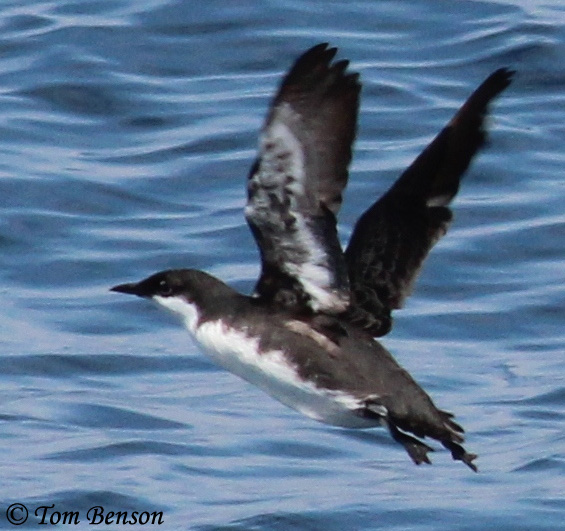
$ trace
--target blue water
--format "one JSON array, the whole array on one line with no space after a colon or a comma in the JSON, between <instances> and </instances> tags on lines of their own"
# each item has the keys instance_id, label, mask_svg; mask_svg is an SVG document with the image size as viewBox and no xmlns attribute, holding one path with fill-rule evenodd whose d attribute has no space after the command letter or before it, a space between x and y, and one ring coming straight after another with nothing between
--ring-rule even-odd
<instances>
[{"instance_id":1,"label":"blue water","mask_svg":"<svg viewBox=\"0 0 565 531\"><path fill-rule=\"evenodd\" d=\"M33 0L3 0L0 11L0 527L13 530L4 513L11 503L25 503L31 515L23 528L44 528L32 511L51 504L50 512L79 511L82 528L89 528L85 512L98 504L108 511L163 511L164 525L101 525L97 528L386 530L557 530L565 520L565 240L565 73L565 8L561 0L434 1L350 1ZM431 466L416 467L384 431L354 432L319 425L283 407L244 382L212 366L173 319L147 303L107 292L110 286L174 266L206 269L241 290L250 291L258 272L258 253L243 218L244 184L266 107L281 75L299 53L315 43L330 40L361 74L364 84L359 135L340 230L345 242L357 217L413 159L481 80L501 65L518 69L515 82L493 108L490 141L467 175L454 206L455 224L430 255L414 292L384 343L443 408L454 411L468 433L467 449L480 454L476 475L438 448Z\"/></svg>"}]
</instances>

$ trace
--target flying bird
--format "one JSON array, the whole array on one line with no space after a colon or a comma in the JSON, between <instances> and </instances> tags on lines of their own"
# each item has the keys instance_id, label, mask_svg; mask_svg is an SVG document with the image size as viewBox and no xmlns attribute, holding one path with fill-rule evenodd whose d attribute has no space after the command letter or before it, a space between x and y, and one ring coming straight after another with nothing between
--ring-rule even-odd
<instances>
[{"instance_id":1,"label":"flying bird","mask_svg":"<svg viewBox=\"0 0 565 531\"><path fill-rule=\"evenodd\" d=\"M261 273L251 296L241 294L210 274L192 269L163 270L139 282L114 286L112 291L145 297L178 314L193 337L216 363L260 388L279 401L318 421L348 428L368 428L384 425L416 464L430 463L428 453L434 449L422 440L427 437L437 440L459 460L476 472L475 455L463 449L464 431L449 412L440 409L376 338L387 334L392 327L392 311L402 306L429 251L446 232L452 216L448 205L457 193L462 176L486 138L484 125L489 103L510 84L514 72L504 68L495 71L474 91L449 122L380 199L361 215L344 252L338 239L337 222L356 133L361 85L358 73L350 72L348 60L335 60L336 50L324 42L308 50L295 61L275 96L260 134L258 155L248 176L245 216L260 251Z\"/></svg>"}]
</instances>

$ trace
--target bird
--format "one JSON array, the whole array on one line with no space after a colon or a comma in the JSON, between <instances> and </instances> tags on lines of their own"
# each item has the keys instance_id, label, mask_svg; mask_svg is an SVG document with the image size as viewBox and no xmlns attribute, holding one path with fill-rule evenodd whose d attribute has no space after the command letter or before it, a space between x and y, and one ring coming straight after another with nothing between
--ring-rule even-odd
<instances>
[{"instance_id":1,"label":"bird","mask_svg":"<svg viewBox=\"0 0 565 531\"><path fill-rule=\"evenodd\" d=\"M191 268L160 271L140 281L112 286L111 291L147 298L178 315L201 348L216 364L255 385L282 403L321 423L352 429L363 429L384 426L415 464L432 463L428 454L435 450L423 440L434 439L476 473L475 455L464 450L464 430L451 413L438 408L432 399L378 339L391 331L393 311L402 307L431 248L445 234L453 217L449 206L473 157L486 141L485 121L491 101L510 85L515 71L500 67L484 80L431 142L390 187L358 220L345 250L338 238L337 218L346 186L358 121L361 86L359 73L351 71L348 60L336 60L337 48L322 42L300 55L283 78L260 131L258 153L248 175L245 217L257 244L261 261L260 275L251 294L242 294L208 273Z\"/></svg>"}]
</instances>

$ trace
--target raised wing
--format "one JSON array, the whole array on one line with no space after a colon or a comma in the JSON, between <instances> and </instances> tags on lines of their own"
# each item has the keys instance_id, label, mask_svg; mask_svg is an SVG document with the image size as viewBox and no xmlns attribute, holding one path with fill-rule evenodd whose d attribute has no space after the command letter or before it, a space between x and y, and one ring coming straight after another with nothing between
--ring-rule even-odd
<instances>
[{"instance_id":1,"label":"raised wing","mask_svg":"<svg viewBox=\"0 0 565 531\"><path fill-rule=\"evenodd\" d=\"M386 334L391 328L391 311L400 307L407 296L425 258L433 246L446 233L452 214L447 206L458 191L460 180L475 154L485 141L484 122L489 102L509 85L514 72L500 68L492 74L477 88L445 127L406 170L383 197L367 210L358 221L345 254L351 287L352 306L350 310L351 319L377 336Z\"/></svg>"},{"instance_id":2,"label":"raised wing","mask_svg":"<svg viewBox=\"0 0 565 531\"><path fill-rule=\"evenodd\" d=\"M347 183L352 144L356 131L360 86L357 74L347 72L348 61L332 62L337 50L321 43L302 55L287 74L274 100L261 134L258 157L250 172L248 183L248 199L245 214L261 252L262 272L254 292L257 296L283 306L301 311L308 309L340 314L349 304L348 274L336 229L336 216L341 204L343 190Z\"/></svg>"}]
</instances>

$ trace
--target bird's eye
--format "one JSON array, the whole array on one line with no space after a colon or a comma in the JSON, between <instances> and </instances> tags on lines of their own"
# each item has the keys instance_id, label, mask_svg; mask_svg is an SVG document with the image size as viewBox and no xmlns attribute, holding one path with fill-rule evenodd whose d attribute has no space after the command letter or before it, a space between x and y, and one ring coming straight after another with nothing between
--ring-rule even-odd
<instances>
[{"instance_id":1,"label":"bird's eye","mask_svg":"<svg viewBox=\"0 0 565 531\"><path fill-rule=\"evenodd\" d=\"M172 293L172 289L171 287L166 280L161 280L159 283L158 290L158 294L161 296L165 296L163 297L170 296Z\"/></svg>"}]
</instances>

